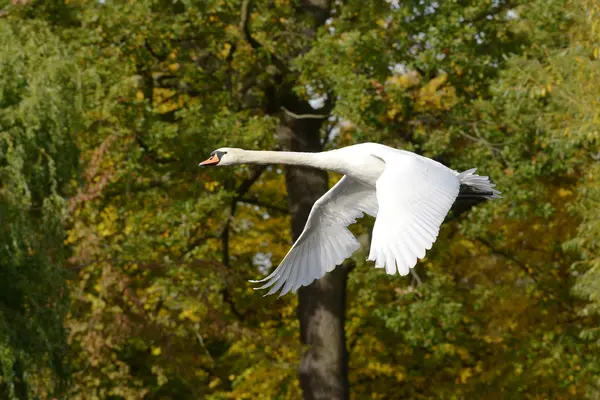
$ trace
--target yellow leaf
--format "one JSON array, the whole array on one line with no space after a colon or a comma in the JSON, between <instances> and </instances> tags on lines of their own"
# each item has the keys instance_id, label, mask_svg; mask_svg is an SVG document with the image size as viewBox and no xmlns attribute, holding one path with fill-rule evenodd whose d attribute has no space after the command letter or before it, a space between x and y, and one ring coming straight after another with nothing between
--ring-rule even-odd
<instances>
[{"instance_id":1,"label":"yellow leaf","mask_svg":"<svg viewBox=\"0 0 600 400\"><path fill-rule=\"evenodd\" d=\"M424 86L430 90L434 91L436 90L445 83L447 79L447 75L443 74L439 76L434 78L429 82L426 84L428 85Z\"/></svg>"},{"instance_id":2,"label":"yellow leaf","mask_svg":"<svg viewBox=\"0 0 600 400\"><path fill-rule=\"evenodd\" d=\"M483 362L479 361L478 361L475 368L475 371L479 373L483 372L484 368L484 366Z\"/></svg>"},{"instance_id":3,"label":"yellow leaf","mask_svg":"<svg viewBox=\"0 0 600 400\"><path fill-rule=\"evenodd\" d=\"M516 375L521 375L523 371L523 367L520 365L516 365L515 367L515 371Z\"/></svg>"},{"instance_id":4,"label":"yellow leaf","mask_svg":"<svg viewBox=\"0 0 600 400\"><path fill-rule=\"evenodd\" d=\"M215 181L208 181L204 183L204 185L207 190L212 192L213 190L219 186L219 182Z\"/></svg>"},{"instance_id":5,"label":"yellow leaf","mask_svg":"<svg viewBox=\"0 0 600 400\"><path fill-rule=\"evenodd\" d=\"M463 68L459 67L461 66L456 65L455 67L454 65L454 69L458 76L462 76L463 72Z\"/></svg>"},{"instance_id":6,"label":"yellow leaf","mask_svg":"<svg viewBox=\"0 0 600 400\"><path fill-rule=\"evenodd\" d=\"M160 347L153 347L152 350L152 355L156 356L160 355L162 351Z\"/></svg>"},{"instance_id":7,"label":"yellow leaf","mask_svg":"<svg viewBox=\"0 0 600 400\"><path fill-rule=\"evenodd\" d=\"M116 220L118 219L118 215L117 210L113 207L108 207L101 213L102 221L98 225L98 231L101 235L105 237L114 234L117 230Z\"/></svg>"},{"instance_id":8,"label":"yellow leaf","mask_svg":"<svg viewBox=\"0 0 600 400\"><path fill-rule=\"evenodd\" d=\"M406 88L419 84L420 80L420 75L416 72L411 71L406 74L400 75L401 76L396 76L390 79L390 83Z\"/></svg>"},{"instance_id":9,"label":"yellow leaf","mask_svg":"<svg viewBox=\"0 0 600 400\"><path fill-rule=\"evenodd\" d=\"M141 101L144 99L144 95L143 91L139 90L138 92L137 90L136 96L136 100Z\"/></svg>"},{"instance_id":10,"label":"yellow leaf","mask_svg":"<svg viewBox=\"0 0 600 400\"><path fill-rule=\"evenodd\" d=\"M220 52L219 54L222 59L225 59L230 53L231 46L229 43L225 43L223 48Z\"/></svg>"},{"instance_id":11,"label":"yellow leaf","mask_svg":"<svg viewBox=\"0 0 600 400\"><path fill-rule=\"evenodd\" d=\"M463 384L466 383L469 378L473 375L472 373L472 369L470 368L466 368L462 370L460 376L460 380Z\"/></svg>"},{"instance_id":12,"label":"yellow leaf","mask_svg":"<svg viewBox=\"0 0 600 400\"><path fill-rule=\"evenodd\" d=\"M558 191L559 197L566 197L572 194L573 192L570 190L562 188L561 187Z\"/></svg>"}]
</instances>

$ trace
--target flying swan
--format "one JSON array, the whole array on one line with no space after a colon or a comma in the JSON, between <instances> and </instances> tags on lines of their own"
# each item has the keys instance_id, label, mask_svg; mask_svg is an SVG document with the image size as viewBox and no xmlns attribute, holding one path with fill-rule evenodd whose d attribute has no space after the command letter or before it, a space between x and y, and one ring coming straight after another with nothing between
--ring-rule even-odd
<instances>
[{"instance_id":1,"label":"flying swan","mask_svg":"<svg viewBox=\"0 0 600 400\"><path fill-rule=\"evenodd\" d=\"M247 163L256 164L282 164L316 168L336 172L344 175L333 187L314 203L303 231L278 267L268 277L251 283L264 283L259 289L271 288L267 295L273 294L283 287L280 296L305 286L322 277L353 254L361 245L347 228L365 213L376 218L374 225L368 261L375 261L376 268L384 268L388 274L406 275L432 246L438 235L440 226L459 194L467 190L471 198L490 199L501 197L488 177L475 175L475 168L459 173L434 160L409 152L374 143L364 143L319 153L272 151L254 151L235 148L221 148L214 151L200 166L223 166Z\"/></svg>"}]
</instances>

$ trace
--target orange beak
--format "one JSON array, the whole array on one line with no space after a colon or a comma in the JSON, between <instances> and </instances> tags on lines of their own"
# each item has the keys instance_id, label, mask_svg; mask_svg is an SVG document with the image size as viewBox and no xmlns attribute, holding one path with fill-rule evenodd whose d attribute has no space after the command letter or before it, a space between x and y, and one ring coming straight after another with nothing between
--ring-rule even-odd
<instances>
[{"instance_id":1,"label":"orange beak","mask_svg":"<svg viewBox=\"0 0 600 400\"><path fill-rule=\"evenodd\" d=\"M220 160L218 156L219 155L213 154L206 160L199 163L199 166L209 166L218 164L220 161Z\"/></svg>"}]
</instances>

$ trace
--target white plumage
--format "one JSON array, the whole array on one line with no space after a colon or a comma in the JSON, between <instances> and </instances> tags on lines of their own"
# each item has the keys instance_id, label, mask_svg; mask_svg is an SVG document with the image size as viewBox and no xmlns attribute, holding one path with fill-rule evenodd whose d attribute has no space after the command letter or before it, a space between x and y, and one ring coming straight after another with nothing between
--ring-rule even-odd
<instances>
[{"instance_id":1,"label":"white plumage","mask_svg":"<svg viewBox=\"0 0 600 400\"><path fill-rule=\"evenodd\" d=\"M278 267L268 277L253 283L264 283L258 289L270 289L267 295L281 290L280 296L308 285L326 274L353 254L361 246L347 227L365 214L376 217L368 260L375 261L376 268L384 268L388 274L406 275L432 246L438 235L440 226L458 196L461 185L469 188L471 197L475 195L485 199L500 197L488 177L477 176L474 169L459 173L433 160L408 152L373 143L366 143L320 153L308 153L257 151L227 148L217 149L202 165L231 165L245 163L267 164L278 163L314 167L344 174L343 178L318 200L314 204L302 233Z\"/></svg>"}]
</instances>

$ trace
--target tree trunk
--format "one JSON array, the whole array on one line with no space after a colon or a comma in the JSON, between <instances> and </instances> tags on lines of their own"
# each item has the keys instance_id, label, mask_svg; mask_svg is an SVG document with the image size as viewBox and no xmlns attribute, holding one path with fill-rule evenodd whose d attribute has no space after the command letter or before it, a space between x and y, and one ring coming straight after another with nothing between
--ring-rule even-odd
<instances>
[{"instance_id":1,"label":"tree trunk","mask_svg":"<svg viewBox=\"0 0 600 400\"><path fill-rule=\"evenodd\" d=\"M347 273L347 267L339 266L334 270L307 287L299 288L299 299L298 316L300 320L301 342L309 347L302 356L299 372L300 382L305 399L323 399L332 400L348 398L347 366L347 356L344 327L345 317L345 300ZM285 172L293 237L294 241L300 236L314 202L328 190L328 177L327 172L309 168L287 167ZM297 118L283 111L278 132L281 148L285 150L308 152L321 151L320 128L326 118ZM287 109L297 115L314 113L309 104L295 99L284 102Z\"/></svg>"},{"instance_id":2,"label":"tree trunk","mask_svg":"<svg viewBox=\"0 0 600 400\"><path fill-rule=\"evenodd\" d=\"M347 365L348 358L346 349L344 328L346 284L348 269L339 265L337 268L309 286L300 288L299 295L298 317L300 321L301 342L309 347L302 356L299 371L299 376L304 399L343 400L348 398ZM270 113L284 106L277 132L282 150L307 152L322 151L320 129L328 116L318 117L308 102L298 99L291 90L290 79L285 78L281 81L289 82L269 93ZM309 168L286 167L286 182L291 220L293 240L296 240L302 232L314 202L328 190L328 177L327 172ZM300 0L296 5L298 12L308 15L313 21L312 27L305 32L315 38L318 27L323 25L329 16L331 0ZM282 68L281 73L288 69ZM329 109L331 104L324 108Z\"/></svg>"}]
</instances>

